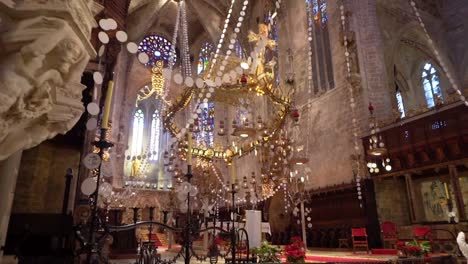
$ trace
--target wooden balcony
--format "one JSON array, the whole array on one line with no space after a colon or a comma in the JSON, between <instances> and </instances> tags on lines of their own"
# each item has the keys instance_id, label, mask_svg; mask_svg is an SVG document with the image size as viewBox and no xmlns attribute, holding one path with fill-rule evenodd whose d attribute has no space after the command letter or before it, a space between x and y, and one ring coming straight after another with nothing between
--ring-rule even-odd
<instances>
[{"instance_id":1,"label":"wooden balcony","mask_svg":"<svg viewBox=\"0 0 468 264\"><path fill-rule=\"evenodd\" d=\"M462 164L468 162L468 108L460 102L442 107L411 118L406 119L382 128L378 135L381 135L388 151L384 158L390 158L390 163L392 167L392 171L387 171L382 166L380 157L376 159L369 155L366 156L366 162L372 161L376 162L379 167L379 173L372 173L372 176L393 176L409 172L413 172L434 167L445 166L451 164ZM369 140L369 136L365 136L363 140L364 149L368 150Z\"/></svg>"}]
</instances>

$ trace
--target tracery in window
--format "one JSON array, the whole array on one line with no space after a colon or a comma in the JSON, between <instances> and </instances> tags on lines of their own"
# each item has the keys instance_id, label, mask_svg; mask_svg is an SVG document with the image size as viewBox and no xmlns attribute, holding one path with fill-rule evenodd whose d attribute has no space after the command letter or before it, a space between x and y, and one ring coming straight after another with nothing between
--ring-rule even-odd
<instances>
[{"instance_id":1,"label":"tracery in window","mask_svg":"<svg viewBox=\"0 0 468 264\"><path fill-rule=\"evenodd\" d=\"M243 58L243 54L242 47L240 44L239 40L237 39L236 38L235 47L235 52L237 57L239 58Z\"/></svg>"},{"instance_id":2,"label":"tracery in window","mask_svg":"<svg viewBox=\"0 0 468 264\"><path fill-rule=\"evenodd\" d=\"M135 112L133 120L132 134L131 155L135 157L142 154L143 148L144 125L144 115L143 110L139 109Z\"/></svg>"},{"instance_id":3,"label":"tracery in window","mask_svg":"<svg viewBox=\"0 0 468 264\"><path fill-rule=\"evenodd\" d=\"M320 21L323 25L324 24L327 22L328 18L326 11L326 5L325 0L318 1L316 0L308 0L309 4L312 5L312 11L314 20Z\"/></svg>"},{"instance_id":4,"label":"tracery in window","mask_svg":"<svg viewBox=\"0 0 468 264\"><path fill-rule=\"evenodd\" d=\"M145 52L149 57L149 62L145 65L150 66L155 66L156 61L160 60L164 61L165 66L169 63L171 56L171 49L172 43L164 37L156 35L149 35L143 39L140 43L138 48L139 52ZM174 63L177 58L177 54L174 54Z\"/></svg>"},{"instance_id":5,"label":"tracery in window","mask_svg":"<svg viewBox=\"0 0 468 264\"><path fill-rule=\"evenodd\" d=\"M207 42L204 42L202 46L199 53L199 57L198 61L197 72L198 74L202 74L207 67L212 53L214 50L214 48L212 44Z\"/></svg>"},{"instance_id":6,"label":"tracery in window","mask_svg":"<svg viewBox=\"0 0 468 264\"><path fill-rule=\"evenodd\" d=\"M400 113L400 118L404 118L405 116L405 110L404 106L403 99L401 92L397 87L396 93L395 95L397 103L397 107Z\"/></svg>"},{"instance_id":7,"label":"tracery in window","mask_svg":"<svg viewBox=\"0 0 468 264\"><path fill-rule=\"evenodd\" d=\"M160 116L158 110L155 110L153 114L151 124L150 149L151 159L152 160L158 160L159 155L160 139L161 121Z\"/></svg>"},{"instance_id":8,"label":"tracery in window","mask_svg":"<svg viewBox=\"0 0 468 264\"><path fill-rule=\"evenodd\" d=\"M443 101L439 78L437 72L437 71L433 65L429 63L426 63L423 68L422 73L422 79L426 103L429 108L434 107L438 103L442 103Z\"/></svg>"},{"instance_id":9,"label":"tracery in window","mask_svg":"<svg viewBox=\"0 0 468 264\"><path fill-rule=\"evenodd\" d=\"M332 62L328 26L327 6L325 0L306 0L306 3L309 14L308 20L308 24L312 31L312 39L310 39L311 50L312 82L311 84L313 93L317 94L334 88L334 84Z\"/></svg>"},{"instance_id":10,"label":"tracery in window","mask_svg":"<svg viewBox=\"0 0 468 264\"><path fill-rule=\"evenodd\" d=\"M212 147L214 142L214 103L212 102L208 102L206 103L202 103L200 106L201 111L200 115L199 128L200 132L198 134L197 141L201 144Z\"/></svg>"}]
</instances>

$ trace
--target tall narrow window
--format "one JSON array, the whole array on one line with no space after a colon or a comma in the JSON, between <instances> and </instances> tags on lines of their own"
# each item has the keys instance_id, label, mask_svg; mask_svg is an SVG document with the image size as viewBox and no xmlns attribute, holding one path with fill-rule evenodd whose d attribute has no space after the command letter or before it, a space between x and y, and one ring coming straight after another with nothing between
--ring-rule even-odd
<instances>
[{"instance_id":1,"label":"tall narrow window","mask_svg":"<svg viewBox=\"0 0 468 264\"><path fill-rule=\"evenodd\" d=\"M151 129L150 146L151 160L158 160L159 154L159 147L160 137L161 123L160 116L157 110L153 113L151 125Z\"/></svg>"},{"instance_id":2,"label":"tall narrow window","mask_svg":"<svg viewBox=\"0 0 468 264\"><path fill-rule=\"evenodd\" d=\"M213 146L214 140L214 104L213 102L210 102L206 103L202 103L200 106L201 112L200 125L199 123L200 132L198 138L198 142L207 146Z\"/></svg>"},{"instance_id":3,"label":"tall narrow window","mask_svg":"<svg viewBox=\"0 0 468 264\"><path fill-rule=\"evenodd\" d=\"M422 73L422 79L424 91L426 102L428 107L434 107L436 103L440 102L441 104L443 101L442 94L440 86L439 78L436 69L430 63L426 63L423 68Z\"/></svg>"},{"instance_id":4,"label":"tall narrow window","mask_svg":"<svg viewBox=\"0 0 468 264\"><path fill-rule=\"evenodd\" d=\"M401 92L397 86L396 95L395 93L397 104L398 109L401 114L400 117L403 118L405 117L405 112L403 100Z\"/></svg>"},{"instance_id":5,"label":"tall narrow window","mask_svg":"<svg viewBox=\"0 0 468 264\"><path fill-rule=\"evenodd\" d=\"M133 156L137 156L141 154L142 154L143 143L144 127L144 115L143 110L139 109L135 112L133 122L132 142L131 155Z\"/></svg>"},{"instance_id":6,"label":"tall narrow window","mask_svg":"<svg viewBox=\"0 0 468 264\"><path fill-rule=\"evenodd\" d=\"M208 65L209 61L211 57L211 53L213 52L213 46L211 43L205 42L202 46L200 50L199 55L197 70L198 74L202 74L204 72Z\"/></svg>"},{"instance_id":7,"label":"tall narrow window","mask_svg":"<svg viewBox=\"0 0 468 264\"><path fill-rule=\"evenodd\" d=\"M328 23L327 6L325 0L306 0L306 3L309 14L308 20L308 24L312 31L312 38L310 39L311 51L312 80L311 87L314 94L317 94L334 88L334 84L332 63L330 45L328 27Z\"/></svg>"},{"instance_id":8,"label":"tall narrow window","mask_svg":"<svg viewBox=\"0 0 468 264\"><path fill-rule=\"evenodd\" d=\"M243 54L242 47L240 44L239 40L237 39L236 38L235 47L235 52L237 57L239 58L243 58Z\"/></svg>"}]
</instances>

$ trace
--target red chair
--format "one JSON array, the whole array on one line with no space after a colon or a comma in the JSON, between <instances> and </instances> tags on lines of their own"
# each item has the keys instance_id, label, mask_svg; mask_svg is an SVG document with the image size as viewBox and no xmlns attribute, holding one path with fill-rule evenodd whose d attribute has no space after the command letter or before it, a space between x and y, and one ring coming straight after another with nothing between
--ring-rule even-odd
<instances>
[{"instance_id":1,"label":"red chair","mask_svg":"<svg viewBox=\"0 0 468 264\"><path fill-rule=\"evenodd\" d=\"M413 233L414 239L418 241L419 242L424 241L428 241L432 249L434 245L433 240L433 234L430 226L413 226Z\"/></svg>"},{"instance_id":2,"label":"red chair","mask_svg":"<svg viewBox=\"0 0 468 264\"><path fill-rule=\"evenodd\" d=\"M398 239L397 236L397 227L395 223L388 221L386 221L381 224L381 232L383 243L385 249L387 244L389 245L389 248L396 248L396 244Z\"/></svg>"},{"instance_id":3,"label":"red chair","mask_svg":"<svg viewBox=\"0 0 468 264\"><path fill-rule=\"evenodd\" d=\"M432 236L431 227L427 226L414 226L413 229L413 233L414 239L419 240L417 241L426 240L426 241L428 240L432 242Z\"/></svg>"},{"instance_id":4,"label":"red chair","mask_svg":"<svg viewBox=\"0 0 468 264\"><path fill-rule=\"evenodd\" d=\"M365 249L368 254L369 252L368 241L367 237L366 228L352 228L351 232L352 238L353 249L353 253L355 253L357 248Z\"/></svg>"}]
</instances>

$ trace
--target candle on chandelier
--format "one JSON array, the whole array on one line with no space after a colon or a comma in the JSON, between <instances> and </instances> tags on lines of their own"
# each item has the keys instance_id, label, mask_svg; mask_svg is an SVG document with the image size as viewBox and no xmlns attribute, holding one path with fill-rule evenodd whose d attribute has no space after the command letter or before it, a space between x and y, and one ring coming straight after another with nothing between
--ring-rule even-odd
<instances>
[{"instance_id":1,"label":"candle on chandelier","mask_svg":"<svg viewBox=\"0 0 468 264\"><path fill-rule=\"evenodd\" d=\"M189 131L188 134L188 147L187 160L187 164L191 166L192 164L192 132Z\"/></svg>"},{"instance_id":2,"label":"candle on chandelier","mask_svg":"<svg viewBox=\"0 0 468 264\"><path fill-rule=\"evenodd\" d=\"M450 199L448 188L447 182L446 184L444 181L445 192L447 200L448 199Z\"/></svg>"},{"instance_id":3,"label":"candle on chandelier","mask_svg":"<svg viewBox=\"0 0 468 264\"><path fill-rule=\"evenodd\" d=\"M100 126L104 129L106 129L108 128L108 124L110 112L111 103L112 99L113 91L113 82L114 81L110 80L108 86L105 101L104 111L102 121L102 125Z\"/></svg>"},{"instance_id":4,"label":"candle on chandelier","mask_svg":"<svg viewBox=\"0 0 468 264\"><path fill-rule=\"evenodd\" d=\"M235 178L236 180L235 171L235 165L234 160L232 160L231 165L231 183L234 184L235 184Z\"/></svg>"}]
</instances>

